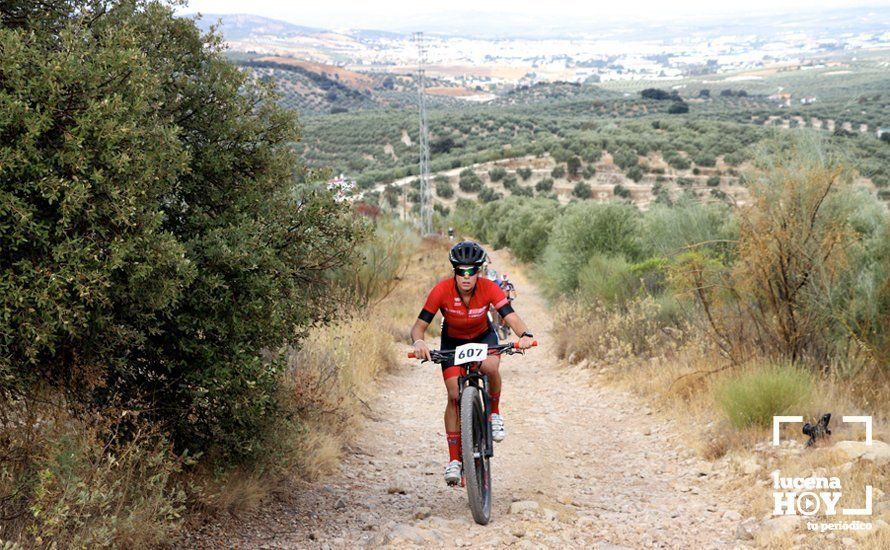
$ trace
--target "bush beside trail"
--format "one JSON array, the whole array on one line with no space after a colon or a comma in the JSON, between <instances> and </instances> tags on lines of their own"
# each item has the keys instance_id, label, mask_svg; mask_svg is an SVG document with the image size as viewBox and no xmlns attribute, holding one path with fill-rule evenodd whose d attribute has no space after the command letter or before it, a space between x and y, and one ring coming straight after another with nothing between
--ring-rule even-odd
<instances>
[{"instance_id":1,"label":"bush beside trail","mask_svg":"<svg viewBox=\"0 0 890 550\"><path fill-rule=\"evenodd\" d=\"M3 465L0 482L0 538L29 544L142 546L167 542L187 506L214 501L193 473L224 480L233 471L260 473L271 464L262 460L285 454L282 434L306 434L305 417L295 414L289 364L305 335L344 313L339 298L350 295L370 304L391 290L391 283L360 274L352 281L336 272L354 265L356 257L377 259L378 273L394 275L405 258L393 257L385 235L370 236L366 223L324 186L327 173L302 168L293 146L302 137L294 114L277 107L274 94L223 59L221 37L201 34L192 20L173 17L173 5L156 0L13 3L0 7L0 135L0 296L0 443Z\"/></svg>"}]
</instances>

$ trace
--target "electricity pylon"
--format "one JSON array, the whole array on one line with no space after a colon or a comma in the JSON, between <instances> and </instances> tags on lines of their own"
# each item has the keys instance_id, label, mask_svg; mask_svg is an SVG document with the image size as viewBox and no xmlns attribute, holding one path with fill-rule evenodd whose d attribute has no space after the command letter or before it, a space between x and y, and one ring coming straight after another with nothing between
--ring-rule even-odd
<instances>
[{"instance_id":1,"label":"electricity pylon","mask_svg":"<svg viewBox=\"0 0 890 550\"><path fill-rule=\"evenodd\" d=\"M427 119L425 85L425 67L427 50L423 40L423 32L415 32L413 36L417 46L419 59L417 75L417 80L419 107L419 137L420 159L420 214L420 228L423 235L430 235L432 231L432 192L430 184L430 166L429 133Z\"/></svg>"}]
</instances>

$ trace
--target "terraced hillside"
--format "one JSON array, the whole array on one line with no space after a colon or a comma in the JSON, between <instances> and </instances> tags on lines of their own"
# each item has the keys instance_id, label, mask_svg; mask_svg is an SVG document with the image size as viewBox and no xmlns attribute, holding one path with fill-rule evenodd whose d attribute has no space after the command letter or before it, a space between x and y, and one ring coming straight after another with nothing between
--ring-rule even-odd
<instances>
[{"instance_id":1,"label":"terraced hillside","mask_svg":"<svg viewBox=\"0 0 890 550\"><path fill-rule=\"evenodd\" d=\"M618 197L642 204L691 192L718 200L740 196L739 168L754 157L760 141L802 128L817 130L858 169L861 181L883 198L890 199L890 128L890 81L883 55L869 54L857 59L837 55L817 63L728 75L709 75L672 81L592 84L560 82L500 87L497 98L480 104L465 99L484 92L441 79L430 80L429 118L432 173L457 185L456 175L467 167L480 171L482 189L456 193L484 201L514 194L554 194L561 199ZM409 70L402 74L371 72L284 57L241 54L236 60L258 78L274 81L284 105L300 112L304 123L303 141L297 145L307 165L328 168L358 182L361 188L382 190L388 182L398 187L411 183L418 171L416 84ZM535 176L514 186L511 177L492 182L484 176L501 163L508 171L529 168ZM393 201L370 194L367 199L383 206ZM442 197L440 210L455 200ZM402 202L409 204L407 189Z\"/></svg>"}]
</instances>

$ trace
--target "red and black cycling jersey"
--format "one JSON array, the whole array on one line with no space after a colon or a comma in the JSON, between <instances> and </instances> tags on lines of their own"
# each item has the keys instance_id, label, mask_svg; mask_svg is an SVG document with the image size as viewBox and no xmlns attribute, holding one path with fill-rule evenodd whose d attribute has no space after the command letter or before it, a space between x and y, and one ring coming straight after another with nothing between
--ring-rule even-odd
<instances>
[{"instance_id":1,"label":"red and black cycling jersey","mask_svg":"<svg viewBox=\"0 0 890 550\"><path fill-rule=\"evenodd\" d=\"M445 331L449 337L460 339L472 339L490 329L487 314L490 305L495 307L503 318L514 311L503 291L491 280L480 277L477 281L468 306L461 298L454 278L443 279L433 287L419 316L420 320L431 323L437 311L441 311L444 319Z\"/></svg>"}]
</instances>

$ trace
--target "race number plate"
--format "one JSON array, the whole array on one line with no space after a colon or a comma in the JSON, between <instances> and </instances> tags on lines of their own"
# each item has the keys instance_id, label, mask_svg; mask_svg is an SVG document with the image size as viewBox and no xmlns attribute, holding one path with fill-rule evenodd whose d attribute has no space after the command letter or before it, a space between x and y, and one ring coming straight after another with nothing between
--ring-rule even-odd
<instances>
[{"instance_id":1,"label":"race number plate","mask_svg":"<svg viewBox=\"0 0 890 550\"><path fill-rule=\"evenodd\" d=\"M472 343L459 346L455 349L455 365L459 365L471 362L477 362L482 361L488 356L488 345L484 343Z\"/></svg>"}]
</instances>

